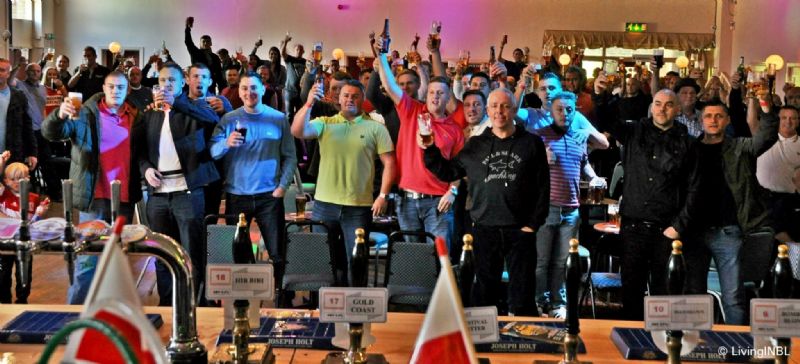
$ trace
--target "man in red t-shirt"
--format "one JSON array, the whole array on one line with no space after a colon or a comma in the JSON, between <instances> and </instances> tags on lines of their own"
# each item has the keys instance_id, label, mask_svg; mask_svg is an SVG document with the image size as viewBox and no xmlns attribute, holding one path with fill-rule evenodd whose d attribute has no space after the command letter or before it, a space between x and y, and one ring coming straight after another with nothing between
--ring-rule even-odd
<instances>
[{"instance_id":1,"label":"man in red t-shirt","mask_svg":"<svg viewBox=\"0 0 800 364\"><path fill-rule=\"evenodd\" d=\"M447 115L446 107L452 95L446 78L434 77L430 80L425 102L420 102L404 92L391 74L391 68L385 54L379 54L380 66L377 70L387 94L395 104L400 123L400 128L396 148L400 194L396 204L397 208L398 221L402 230L423 230L446 239L449 245L452 233L453 214L451 207L457 193L457 186L438 179L426 169L423 160L423 151L417 147L417 139L421 123L428 125L435 143L446 159L450 159L460 151L464 144L463 130L454 121L452 115Z\"/></svg>"}]
</instances>

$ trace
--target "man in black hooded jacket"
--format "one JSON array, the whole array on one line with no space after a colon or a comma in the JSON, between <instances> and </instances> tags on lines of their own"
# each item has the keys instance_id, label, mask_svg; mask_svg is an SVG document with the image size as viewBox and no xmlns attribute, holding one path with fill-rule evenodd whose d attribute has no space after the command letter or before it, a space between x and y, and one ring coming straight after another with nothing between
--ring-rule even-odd
<instances>
[{"instance_id":1,"label":"man in black hooded jacket","mask_svg":"<svg viewBox=\"0 0 800 364\"><path fill-rule=\"evenodd\" d=\"M418 143L425 151L424 157L426 167L442 181L454 181L466 176L471 182L468 191L474 202L470 214L474 222L474 251L476 266L476 283L473 301L478 306L496 304L505 260L509 274L508 299L509 312L515 315L536 316L538 312L535 302L536 230L543 224L548 213L550 184L549 171L544 144L540 138L514 125L513 118L518 109L513 94L505 89L498 89L489 94L487 111L492 123L481 135L471 138L460 153L449 161L443 158L438 148L431 143L423 143L419 136Z\"/></svg>"}]
</instances>

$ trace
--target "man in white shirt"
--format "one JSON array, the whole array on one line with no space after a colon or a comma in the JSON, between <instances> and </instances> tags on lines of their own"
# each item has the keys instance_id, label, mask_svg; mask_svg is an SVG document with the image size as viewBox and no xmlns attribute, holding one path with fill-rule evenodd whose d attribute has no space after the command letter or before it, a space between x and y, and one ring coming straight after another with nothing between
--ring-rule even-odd
<instances>
[{"instance_id":1,"label":"man in white shirt","mask_svg":"<svg viewBox=\"0 0 800 364\"><path fill-rule=\"evenodd\" d=\"M136 146L140 171L144 175L148 185L147 217L152 229L156 232L167 234L179 241L192 260L196 293L203 291L202 285L205 268L206 248L203 242L203 222L205 203L204 187L220 178L210 154L205 135L210 135L220 118L212 108L197 106L181 91L185 82L181 68L174 64L167 64L159 71L159 83L162 91L153 96L157 109L145 112L142 134L138 139L143 142ZM172 299L172 278L167 266L157 261L156 271L161 306L170 306Z\"/></svg>"},{"instance_id":2,"label":"man in white shirt","mask_svg":"<svg viewBox=\"0 0 800 364\"><path fill-rule=\"evenodd\" d=\"M800 239L800 230L797 226L797 221L800 221L800 172L800 137L797 132L800 114L797 108L788 105L781 108L779 112L779 123L778 141L766 152L757 159L757 168L756 175L760 185L771 192L771 201L775 223L776 237L781 243Z\"/></svg>"}]
</instances>

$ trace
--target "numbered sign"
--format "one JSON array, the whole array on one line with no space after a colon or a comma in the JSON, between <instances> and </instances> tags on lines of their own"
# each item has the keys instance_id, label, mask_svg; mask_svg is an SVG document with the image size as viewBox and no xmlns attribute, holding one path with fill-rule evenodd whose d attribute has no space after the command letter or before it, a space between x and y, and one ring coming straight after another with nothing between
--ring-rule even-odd
<instances>
[{"instance_id":1,"label":"numbered sign","mask_svg":"<svg viewBox=\"0 0 800 364\"><path fill-rule=\"evenodd\" d=\"M477 344L484 343L494 343L499 341L499 329L497 315L497 310L496 306L488 306L484 307L478 307L464 308L465 318L472 337L473 343Z\"/></svg>"},{"instance_id":2,"label":"numbered sign","mask_svg":"<svg viewBox=\"0 0 800 364\"><path fill-rule=\"evenodd\" d=\"M751 333L754 335L767 335L775 337L796 337L800 336L800 300L786 299L751 299Z\"/></svg>"},{"instance_id":3,"label":"numbered sign","mask_svg":"<svg viewBox=\"0 0 800 364\"><path fill-rule=\"evenodd\" d=\"M709 295L686 295L682 296L647 296L644 301L645 307L645 328L648 330L710 330L713 322L713 298Z\"/></svg>"},{"instance_id":4,"label":"numbered sign","mask_svg":"<svg viewBox=\"0 0 800 364\"><path fill-rule=\"evenodd\" d=\"M209 299L247 299L256 298L264 300L270 300L274 299L274 281L273 266L269 264L208 264L206 270L206 297Z\"/></svg>"},{"instance_id":5,"label":"numbered sign","mask_svg":"<svg viewBox=\"0 0 800 364\"><path fill-rule=\"evenodd\" d=\"M387 318L388 290L385 288L366 288L324 287L319 290L320 302L320 322L342 322L355 323L378 322L386 322Z\"/></svg>"}]
</instances>

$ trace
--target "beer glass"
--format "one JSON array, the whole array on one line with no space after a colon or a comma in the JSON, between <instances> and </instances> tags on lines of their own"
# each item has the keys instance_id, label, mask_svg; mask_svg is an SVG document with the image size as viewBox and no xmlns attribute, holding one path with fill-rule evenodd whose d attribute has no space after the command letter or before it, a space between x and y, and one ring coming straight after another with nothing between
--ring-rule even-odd
<instances>
[{"instance_id":1,"label":"beer glass","mask_svg":"<svg viewBox=\"0 0 800 364\"><path fill-rule=\"evenodd\" d=\"M429 113L418 114L418 121L419 133L421 137L424 144L428 145L433 142L431 123L431 117Z\"/></svg>"},{"instance_id":2,"label":"beer glass","mask_svg":"<svg viewBox=\"0 0 800 364\"><path fill-rule=\"evenodd\" d=\"M73 121L79 119L80 112L82 105L82 99L83 97L81 93L77 92L69 92L68 97L70 101L75 109L75 113L72 117Z\"/></svg>"}]
</instances>

